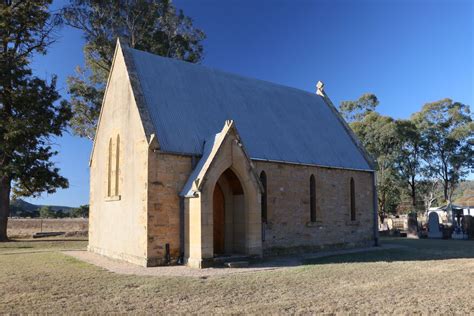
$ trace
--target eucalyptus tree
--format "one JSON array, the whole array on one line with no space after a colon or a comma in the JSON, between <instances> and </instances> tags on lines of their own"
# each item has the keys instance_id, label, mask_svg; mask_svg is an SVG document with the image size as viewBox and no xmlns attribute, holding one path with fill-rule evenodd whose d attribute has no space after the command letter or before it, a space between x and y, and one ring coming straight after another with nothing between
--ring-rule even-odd
<instances>
[{"instance_id":1,"label":"eucalyptus tree","mask_svg":"<svg viewBox=\"0 0 474 316\"><path fill-rule=\"evenodd\" d=\"M376 108L379 104L379 101L375 94L369 93L365 93L356 100L342 101L339 107L339 111L347 122L351 123L363 120L365 116L372 112L375 112Z\"/></svg>"},{"instance_id":2,"label":"eucalyptus tree","mask_svg":"<svg viewBox=\"0 0 474 316\"><path fill-rule=\"evenodd\" d=\"M411 205L414 210L417 210L420 206L417 200L418 194L418 184L423 174L423 168L424 166L421 155L422 151L421 146L421 136L420 131L415 123L411 120L397 120L395 123L398 145L395 157L395 166L400 180L408 189L408 194L411 199Z\"/></svg>"},{"instance_id":3,"label":"eucalyptus tree","mask_svg":"<svg viewBox=\"0 0 474 316\"><path fill-rule=\"evenodd\" d=\"M203 57L203 49L202 42L206 35L200 30L194 27L192 19L184 15L183 10L177 10L170 0L72 0L62 11L65 23L82 31L86 43L84 47L85 68L77 67L75 76L68 77L68 88L74 115L71 124L74 133L79 136L93 139L108 75L110 69L117 38L131 47L167 57L194 63L200 62Z\"/></svg>"},{"instance_id":4,"label":"eucalyptus tree","mask_svg":"<svg viewBox=\"0 0 474 316\"><path fill-rule=\"evenodd\" d=\"M392 117L383 116L376 112L371 112L364 116L362 120L351 123L351 127L368 152L369 152L376 163L377 179L377 191L378 195L379 211L383 213L390 212L394 212L400 201L400 188L398 175L395 168L396 160L398 156L399 143L396 131L396 124Z\"/></svg>"},{"instance_id":5,"label":"eucalyptus tree","mask_svg":"<svg viewBox=\"0 0 474 316\"><path fill-rule=\"evenodd\" d=\"M455 102L450 99L445 99L434 102L425 104L420 112L413 114L413 120L417 125L420 131L422 140L421 145L423 158L427 163L428 171L441 180L443 188L443 196L445 201L450 202L453 193L456 187L474 168L474 124L469 106L459 102Z\"/></svg>"},{"instance_id":6,"label":"eucalyptus tree","mask_svg":"<svg viewBox=\"0 0 474 316\"><path fill-rule=\"evenodd\" d=\"M398 137L396 130L396 124L393 118L382 115L375 111L379 103L378 99L374 94L366 93L357 100L353 101L345 101L341 103L339 110L345 119L349 121L350 126L362 144L372 157L376 163L378 204L380 213L394 212L400 201L400 192L398 175L395 168L395 163L399 146Z\"/></svg>"},{"instance_id":7,"label":"eucalyptus tree","mask_svg":"<svg viewBox=\"0 0 474 316\"><path fill-rule=\"evenodd\" d=\"M59 174L59 170L50 159L58 153L51 148L51 137L62 135L71 116L71 112L67 103L59 102L60 96L56 88L56 78L54 77L48 82L33 75L30 65L33 54L45 54L49 45L54 42L54 32L60 21L48 11L51 0L37 0L35 1L0 1L0 167L0 241L7 241L7 224L10 211L10 198L12 193L16 196L37 196L43 192L54 193L57 188L66 188L69 182Z\"/></svg>"}]
</instances>

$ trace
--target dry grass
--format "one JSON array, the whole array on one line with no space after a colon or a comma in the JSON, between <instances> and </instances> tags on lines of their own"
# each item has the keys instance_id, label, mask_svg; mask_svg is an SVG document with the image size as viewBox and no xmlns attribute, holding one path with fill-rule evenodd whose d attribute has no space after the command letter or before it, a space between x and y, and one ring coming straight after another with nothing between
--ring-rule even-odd
<instances>
[{"instance_id":1,"label":"dry grass","mask_svg":"<svg viewBox=\"0 0 474 316\"><path fill-rule=\"evenodd\" d=\"M88 232L88 219L78 218L47 219L33 218L12 218L8 220L8 236L21 238L30 237L34 234L42 231L45 232L64 232L68 233L77 232Z\"/></svg>"},{"instance_id":2,"label":"dry grass","mask_svg":"<svg viewBox=\"0 0 474 316\"><path fill-rule=\"evenodd\" d=\"M473 283L474 279L474 241L385 240L389 243L402 243L407 248L323 258L307 265L289 269L259 272L201 279L180 277L152 277L119 275L82 262L61 253L58 249L85 247L85 241L37 241L0 244L0 312L23 313L31 312L74 313L134 312L139 313L237 313L264 313L327 312L434 313L474 313Z\"/></svg>"}]
</instances>

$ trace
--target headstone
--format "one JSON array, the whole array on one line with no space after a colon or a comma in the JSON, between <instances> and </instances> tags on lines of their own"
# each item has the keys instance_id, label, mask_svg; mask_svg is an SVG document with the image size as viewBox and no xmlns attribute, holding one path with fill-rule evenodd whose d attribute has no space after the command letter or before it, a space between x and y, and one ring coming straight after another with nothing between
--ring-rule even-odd
<instances>
[{"instance_id":1,"label":"headstone","mask_svg":"<svg viewBox=\"0 0 474 316\"><path fill-rule=\"evenodd\" d=\"M474 236L474 217L470 215L465 215L464 218L463 228L465 232L469 237L469 238L473 238Z\"/></svg>"},{"instance_id":2,"label":"headstone","mask_svg":"<svg viewBox=\"0 0 474 316\"><path fill-rule=\"evenodd\" d=\"M391 218L387 218L386 221L388 229L388 230L392 230L393 228L393 220Z\"/></svg>"},{"instance_id":3,"label":"headstone","mask_svg":"<svg viewBox=\"0 0 474 316\"><path fill-rule=\"evenodd\" d=\"M463 240L467 239L469 238L468 234L467 234L459 227L455 227L455 228L451 236L452 239Z\"/></svg>"},{"instance_id":4,"label":"headstone","mask_svg":"<svg viewBox=\"0 0 474 316\"><path fill-rule=\"evenodd\" d=\"M437 213L438 212L432 212L429 214L428 225L428 238L442 238L443 234L440 229L439 221L439 217Z\"/></svg>"},{"instance_id":5,"label":"headstone","mask_svg":"<svg viewBox=\"0 0 474 316\"><path fill-rule=\"evenodd\" d=\"M416 213L410 213L408 217L408 226L407 237L410 238L418 238L418 226L417 217Z\"/></svg>"},{"instance_id":6,"label":"headstone","mask_svg":"<svg viewBox=\"0 0 474 316\"><path fill-rule=\"evenodd\" d=\"M465 232L463 228L462 222L463 218L462 209L455 209L454 211L453 209L454 225L453 224L454 229L453 232L451 236L452 239L468 239L468 235Z\"/></svg>"},{"instance_id":7,"label":"headstone","mask_svg":"<svg viewBox=\"0 0 474 316\"><path fill-rule=\"evenodd\" d=\"M394 230L404 231L408 230L408 223L407 216L405 215L401 215L392 219L393 227Z\"/></svg>"}]
</instances>

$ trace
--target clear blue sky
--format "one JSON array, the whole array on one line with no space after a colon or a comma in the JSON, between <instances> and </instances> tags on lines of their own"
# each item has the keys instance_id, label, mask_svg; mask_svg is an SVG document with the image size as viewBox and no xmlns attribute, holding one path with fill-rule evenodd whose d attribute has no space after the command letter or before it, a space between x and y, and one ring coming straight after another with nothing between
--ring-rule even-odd
<instances>
[{"instance_id":1,"label":"clear blue sky","mask_svg":"<svg viewBox=\"0 0 474 316\"><path fill-rule=\"evenodd\" d=\"M321 79L326 85L326 91L336 105L345 100L355 99L365 92L375 93L381 101L379 112L398 118L406 118L420 109L424 103L447 97L474 106L474 54L474 6L471 0L427 0L373 1L265 0L226 1L216 0L175 0L175 5L194 19L194 24L206 33L204 64L222 70L278 83L313 92L316 82ZM91 148L90 141L68 135L56 140L60 153L55 159L62 172L70 181L70 188L32 201L36 203L75 206L88 203L89 180L88 161ZM48 55L36 57L33 70L42 78L57 73L61 92L66 97L65 79L74 71L75 66L83 64L82 46L84 42L79 31L65 27L59 32L60 38L50 49ZM55 1L54 8L62 6L65 1Z\"/></svg>"}]
</instances>

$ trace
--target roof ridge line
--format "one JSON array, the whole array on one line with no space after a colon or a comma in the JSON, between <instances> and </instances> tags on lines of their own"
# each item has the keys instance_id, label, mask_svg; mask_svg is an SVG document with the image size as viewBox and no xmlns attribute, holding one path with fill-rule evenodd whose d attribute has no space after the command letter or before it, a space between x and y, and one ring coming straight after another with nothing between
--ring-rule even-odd
<instances>
[{"instance_id":1,"label":"roof ridge line","mask_svg":"<svg viewBox=\"0 0 474 316\"><path fill-rule=\"evenodd\" d=\"M185 65L193 67L199 67L204 68L208 70L235 77L241 79L248 80L252 80L261 82L288 89L296 90L298 92L302 92L312 96L315 96L312 92L295 87L286 85L263 79L256 78L240 74L222 70L208 65L193 63L182 60L176 59L155 54L145 51L133 48L127 46L128 50L133 50L141 53L148 54L160 58Z\"/></svg>"}]
</instances>

